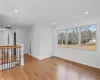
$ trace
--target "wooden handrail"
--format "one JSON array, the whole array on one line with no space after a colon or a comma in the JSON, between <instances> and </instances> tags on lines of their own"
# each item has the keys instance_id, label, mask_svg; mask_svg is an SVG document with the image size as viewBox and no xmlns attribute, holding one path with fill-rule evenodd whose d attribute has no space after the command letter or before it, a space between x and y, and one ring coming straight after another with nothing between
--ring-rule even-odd
<instances>
[{"instance_id":1,"label":"wooden handrail","mask_svg":"<svg viewBox=\"0 0 100 80\"><path fill-rule=\"evenodd\" d=\"M0 49L4 49L15 48L20 48L20 46L16 45L12 45L8 46L0 46Z\"/></svg>"}]
</instances>

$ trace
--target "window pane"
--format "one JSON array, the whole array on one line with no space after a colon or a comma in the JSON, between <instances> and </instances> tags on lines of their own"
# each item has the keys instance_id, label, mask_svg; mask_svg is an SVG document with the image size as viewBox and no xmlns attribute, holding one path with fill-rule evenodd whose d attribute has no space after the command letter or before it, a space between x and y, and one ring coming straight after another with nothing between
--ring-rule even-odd
<instances>
[{"instance_id":1,"label":"window pane","mask_svg":"<svg viewBox=\"0 0 100 80\"><path fill-rule=\"evenodd\" d=\"M58 47L62 47L60 48L66 47L66 30L61 30L59 31L58 32Z\"/></svg>"},{"instance_id":2,"label":"window pane","mask_svg":"<svg viewBox=\"0 0 100 80\"><path fill-rule=\"evenodd\" d=\"M96 49L96 25L91 25L87 26L81 27L81 49L86 50L90 50L95 51Z\"/></svg>"},{"instance_id":3,"label":"window pane","mask_svg":"<svg viewBox=\"0 0 100 80\"><path fill-rule=\"evenodd\" d=\"M70 28L72 29L68 29L68 39L67 44L68 42L68 48L77 48L78 46L78 28Z\"/></svg>"}]
</instances>

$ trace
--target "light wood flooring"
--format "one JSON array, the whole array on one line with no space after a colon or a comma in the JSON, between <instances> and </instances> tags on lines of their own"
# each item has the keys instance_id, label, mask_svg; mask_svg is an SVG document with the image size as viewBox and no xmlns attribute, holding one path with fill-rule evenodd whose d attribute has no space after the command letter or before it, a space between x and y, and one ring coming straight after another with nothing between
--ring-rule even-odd
<instances>
[{"instance_id":1,"label":"light wood flooring","mask_svg":"<svg viewBox=\"0 0 100 80\"><path fill-rule=\"evenodd\" d=\"M91 70L89 68L85 68L87 69L81 67L68 62L58 58L52 57L47 59L41 60L41 61L31 57L32 56L26 55L25 56L25 65L21 67L21 66L14 67L14 68L2 71L0 71L0 80L100 80L100 75L99 71Z\"/></svg>"}]
</instances>

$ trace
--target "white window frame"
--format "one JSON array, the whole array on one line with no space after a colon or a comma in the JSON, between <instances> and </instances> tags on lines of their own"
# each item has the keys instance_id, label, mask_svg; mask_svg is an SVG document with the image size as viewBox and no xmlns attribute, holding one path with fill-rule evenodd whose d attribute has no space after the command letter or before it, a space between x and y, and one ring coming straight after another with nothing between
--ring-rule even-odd
<instances>
[{"instance_id":1,"label":"white window frame","mask_svg":"<svg viewBox=\"0 0 100 80\"><path fill-rule=\"evenodd\" d=\"M73 28L68 28L66 32L67 32L66 35L67 33L67 40L66 38L67 48L70 49L78 49L79 47L79 43L78 44L78 47L75 48L71 47L73 48L68 48L68 34L68 29L72 29ZM79 33L78 34L78 42L79 42ZM79 27L72 27L74 28L78 28L79 30Z\"/></svg>"},{"instance_id":2,"label":"white window frame","mask_svg":"<svg viewBox=\"0 0 100 80\"><path fill-rule=\"evenodd\" d=\"M64 30L66 35L66 29L61 29L62 30L57 30L57 48L67 48L65 47L58 47L58 35L59 37L58 33L59 31L63 31ZM67 35L66 36L67 38ZM66 44L67 46L67 43Z\"/></svg>"},{"instance_id":3,"label":"white window frame","mask_svg":"<svg viewBox=\"0 0 100 80\"><path fill-rule=\"evenodd\" d=\"M91 24L89 25L85 25L78 27L71 27L74 28L78 28L79 32L78 30L78 47L76 48L68 48L68 41L67 43L68 39L68 29L72 29L71 28L65 29L57 30L57 47L58 45L58 31L62 31L65 30L66 36L66 47L62 47L62 48L73 49L84 51L97 52L98 52L98 47L97 42L98 44L97 33L97 24ZM96 50L95 51L89 50L85 50L81 49L81 27L90 26L91 25L96 25ZM59 46L58 48L60 48Z\"/></svg>"},{"instance_id":4,"label":"white window frame","mask_svg":"<svg viewBox=\"0 0 100 80\"><path fill-rule=\"evenodd\" d=\"M80 50L83 51L87 51L94 52L98 52L97 39L97 24L92 24L88 25L81 26L79 27L80 29L80 40L79 38L80 44ZM95 51L89 50L85 50L81 49L81 27L88 26L90 26L91 25L96 25L96 50Z\"/></svg>"}]
</instances>

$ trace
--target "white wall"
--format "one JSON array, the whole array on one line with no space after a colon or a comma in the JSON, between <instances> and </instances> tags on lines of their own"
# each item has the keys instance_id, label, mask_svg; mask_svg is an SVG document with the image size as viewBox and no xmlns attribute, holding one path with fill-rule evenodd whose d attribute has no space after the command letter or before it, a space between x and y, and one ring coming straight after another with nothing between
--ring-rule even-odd
<instances>
[{"instance_id":1,"label":"white wall","mask_svg":"<svg viewBox=\"0 0 100 80\"><path fill-rule=\"evenodd\" d=\"M14 32L16 32L16 43L19 43L24 44L24 54L28 54L29 52L29 27L19 27L15 30L16 29L8 29L10 30L6 29L5 29L1 31L0 29L0 45L3 46L7 46L8 44L8 33L9 35L9 43L10 45L14 45Z\"/></svg>"},{"instance_id":2,"label":"white wall","mask_svg":"<svg viewBox=\"0 0 100 80\"><path fill-rule=\"evenodd\" d=\"M13 29L2 29L4 30L0 30L0 45L3 46L7 46L8 44L8 33L9 35L9 43L10 45L14 45L14 34L15 30Z\"/></svg>"},{"instance_id":3,"label":"white wall","mask_svg":"<svg viewBox=\"0 0 100 80\"><path fill-rule=\"evenodd\" d=\"M14 45L14 32L9 32L9 45Z\"/></svg>"},{"instance_id":4,"label":"white wall","mask_svg":"<svg viewBox=\"0 0 100 80\"><path fill-rule=\"evenodd\" d=\"M38 58L39 59L43 59L49 57L53 55L52 44L53 46L53 37L52 39L53 32L53 28L51 26L43 24L39 24L35 25L32 29L31 33L32 33L31 37L32 41L31 40L32 44L32 48L31 46L32 52L32 56Z\"/></svg>"},{"instance_id":5,"label":"white wall","mask_svg":"<svg viewBox=\"0 0 100 80\"><path fill-rule=\"evenodd\" d=\"M28 50L30 51L28 51L31 56L32 51L31 50L32 45L31 42L32 44L33 32L32 34L33 28L31 26L29 29L29 34L28 38L29 42L29 49Z\"/></svg>"},{"instance_id":6,"label":"white wall","mask_svg":"<svg viewBox=\"0 0 100 80\"><path fill-rule=\"evenodd\" d=\"M31 55L36 58L39 58L40 52L40 44L39 35L40 37L39 32L39 28L40 27L36 26L32 28L31 29L30 33L31 31L30 35L31 45L31 53L32 51Z\"/></svg>"},{"instance_id":7,"label":"white wall","mask_svg":"<svg viewBox=\"0 0 100 80\"><path fill-rule=\"evenodd\" d=\"M4 36L4 31L2 30L0 30L0 46L3 46L5 44L3 43L7 41L4 41L4 37L3 34Z\"/></svg>"},{"instance_id":8,"label":"white wall","mask_svg":"<svg viewBox=\"0 0 100 80\"><path fill-rule=\"evenodd\" d=\"M56 26L55 33L55 39L56 37L55 42L55 49L54 56L60 57L68 60L76 62L90 66L98 68L100 68L100 44L99 46L100 42L100 18L96 18L92 19L85 20L78 22L74 23L70 23L70 24L57 27ZM65 29L73 27L77 27L86 25L90 25L91 24L97 24L97 52L89 51L84 51L77 49L62 48L57 48L57 30Z\"/></svg>"},{"instance_id":9,"label":"white wall","mask_svg":"<svg viewBox=\"0 0 100 80\"><path fill-rule=\"evenodd\" d=\"M24 54L28 54L29 52L29 28L25 27L18 27L16 30L16 43L23 44L24 44Z\"/></svg>"},{"instance_id":10,"label":"white wall","mask_svg":"<svg viewBox=\"0 0 100 80\"><path fill-rule=\"evenodd\" d=\"M45 25L41 25L40 30L40 59L48 58L49 57L53 55L53 54L52 50L53 51L52 47L53 43L52 38L53 40L53 35L52 37L53 33L53 28L51 26Z\"/></svg>"}]
</instances>

